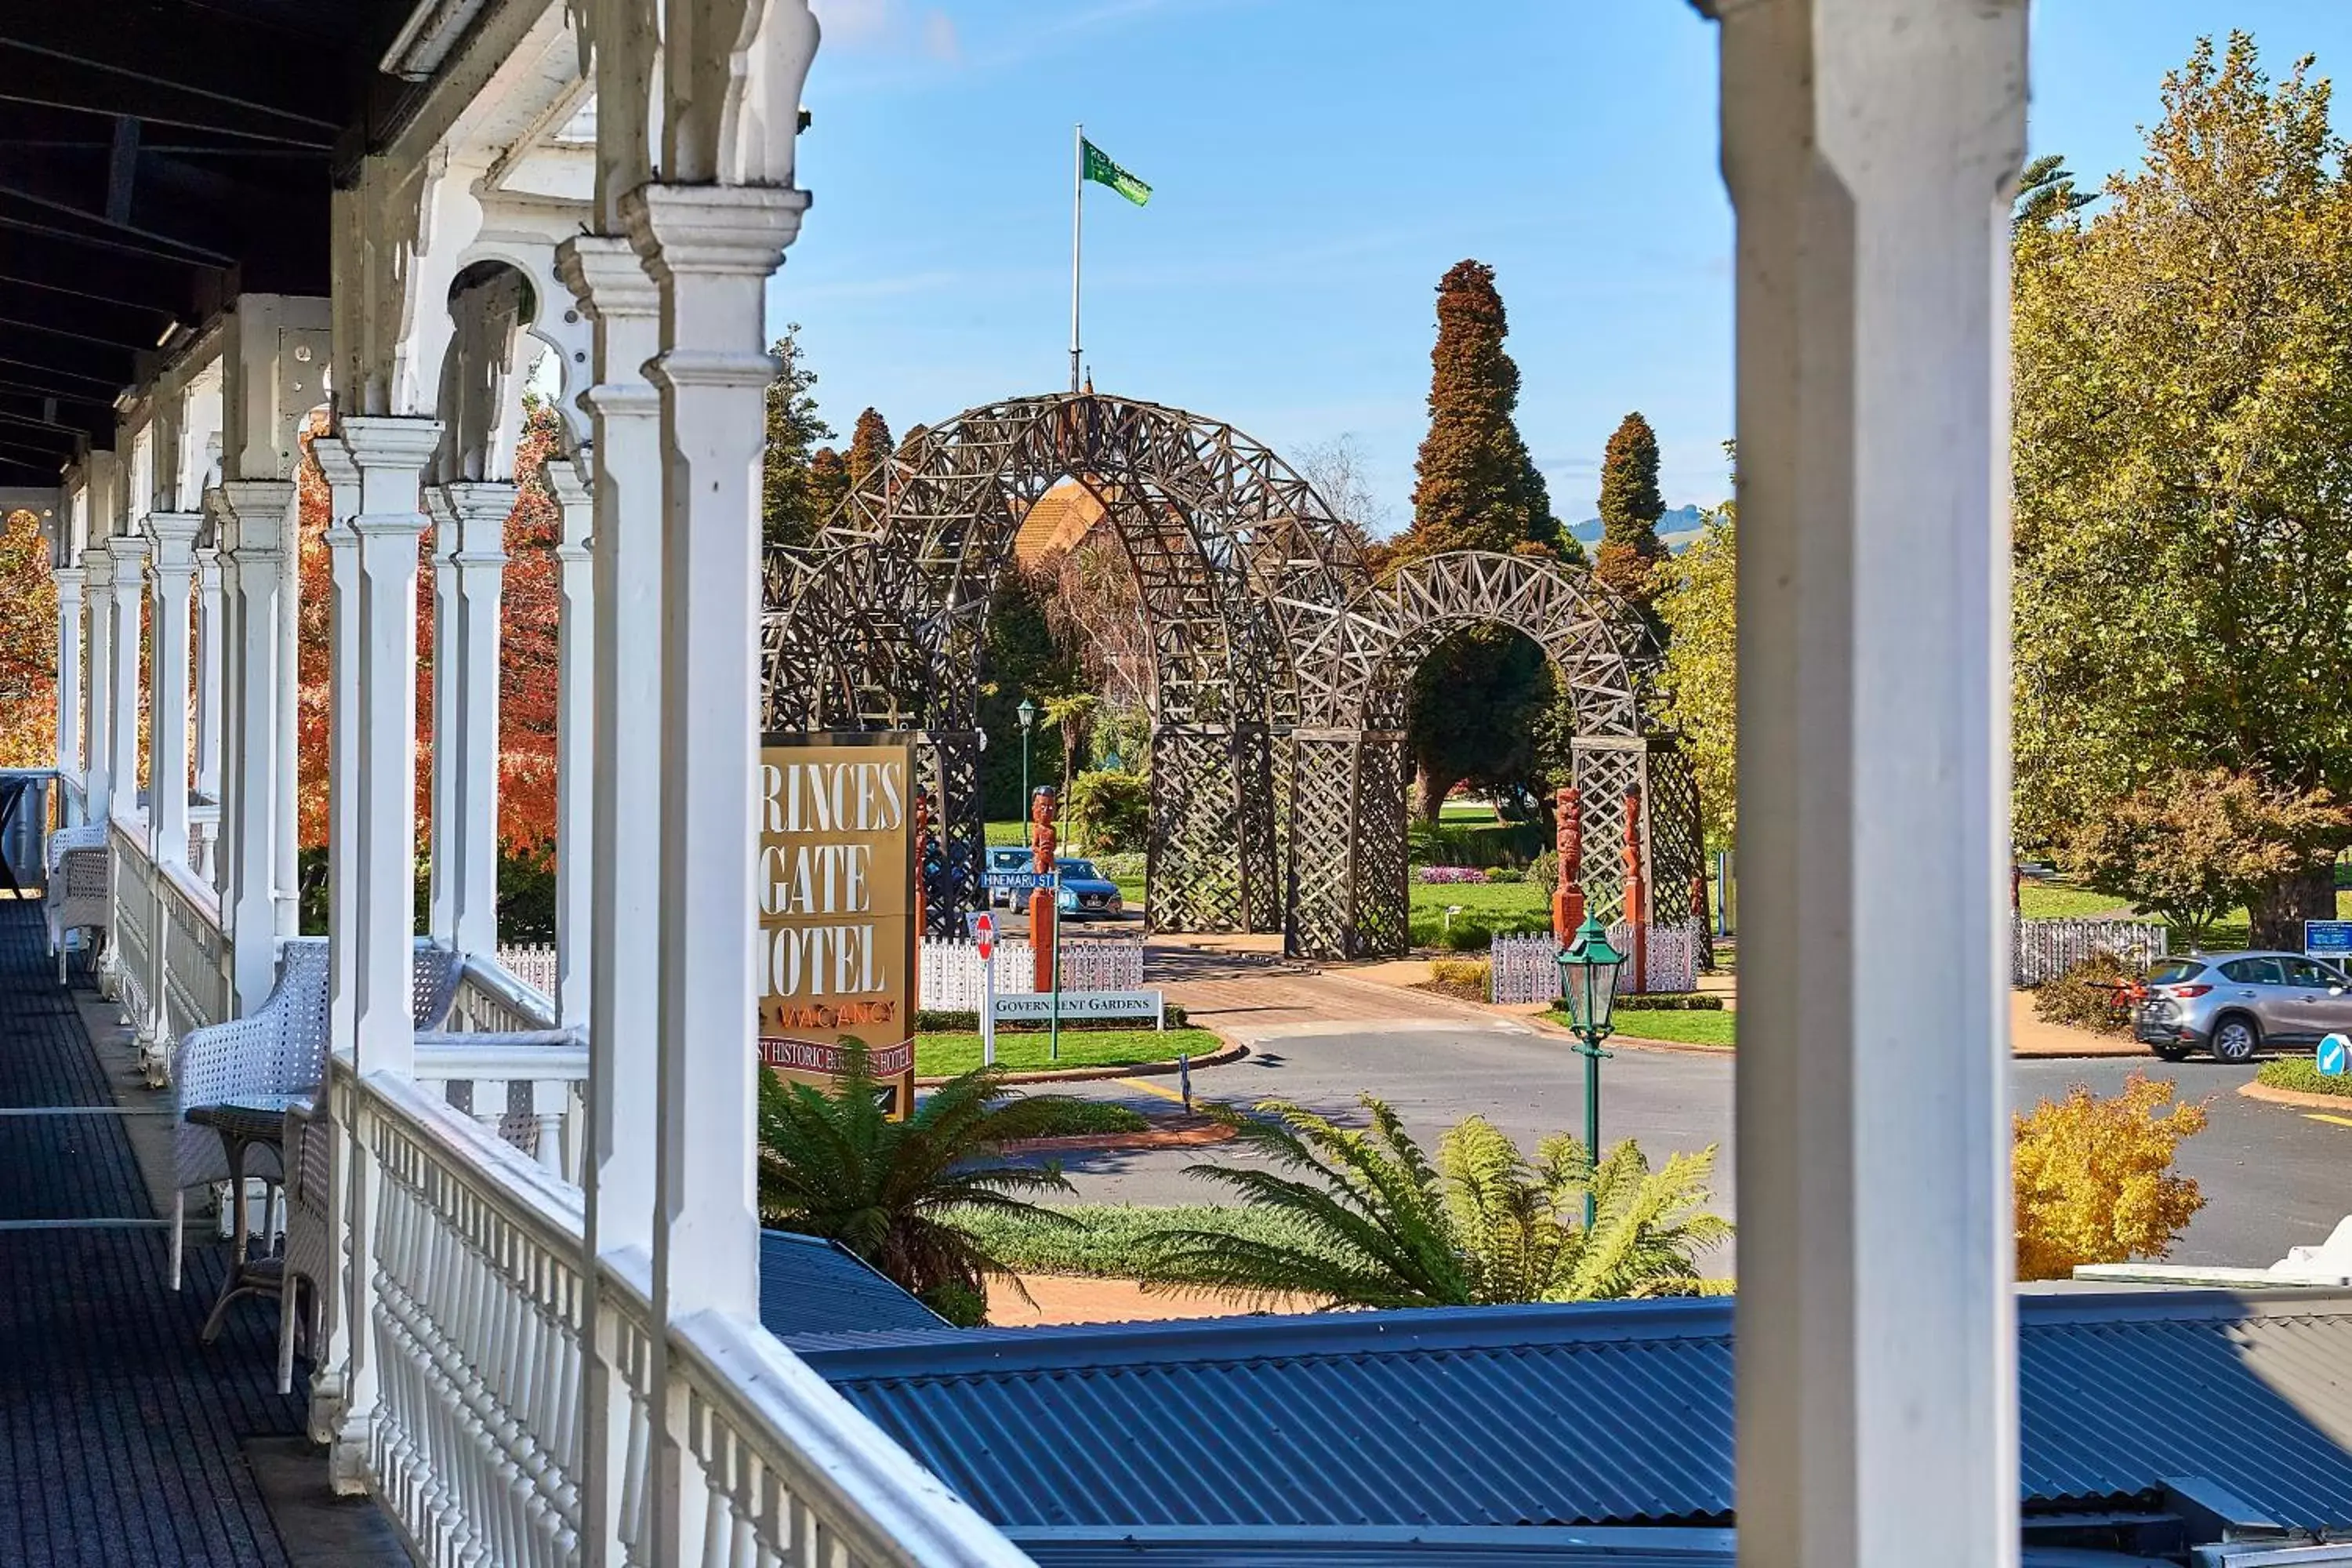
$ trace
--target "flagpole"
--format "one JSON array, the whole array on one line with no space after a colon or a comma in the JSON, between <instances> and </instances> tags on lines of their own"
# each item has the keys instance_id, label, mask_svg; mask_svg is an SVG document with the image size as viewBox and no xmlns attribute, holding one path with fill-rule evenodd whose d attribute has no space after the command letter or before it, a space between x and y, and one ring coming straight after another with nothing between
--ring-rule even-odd
<instances>
[{"instance_id":1,"label":"flagpole","mask_svg":"<svg viewBox=\"0 0 2352 1568\"><path fill-rule=\"evenodd\" d=\"M1070 393L1075 395L1080 389L1081 367L1080 308L1080 284L1082 256L1082 211L1084 179L1084 145L1083 126L1081 122L1074 128L1074 162L1070 368Z\"/></svg>"}]
</instances>

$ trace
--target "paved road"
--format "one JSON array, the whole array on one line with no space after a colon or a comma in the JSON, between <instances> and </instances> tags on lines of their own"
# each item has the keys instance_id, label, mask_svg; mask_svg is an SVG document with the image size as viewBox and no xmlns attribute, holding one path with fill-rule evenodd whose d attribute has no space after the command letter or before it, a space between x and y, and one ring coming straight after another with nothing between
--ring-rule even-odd
<instances>
[{"instance_id":1,"label":"paved road","mask_svg":"<svg viewBox=\"0 0 2352 1568\"><path fill-rule=\"evenodd\" d=\"M1560 1036L1456 1011L1416 995L1387 1000L1363 985L1324 977L1265 974L1255 989L1259 1005L1203 1005L1202 1016L1251 1040L1245 1060L1194 1075L1199 1094L1238 1103L1279 1095L1327 1111L1353 1112L1358 1091L1369 1089L1394 1104L1416 1135L1430 1141L1462 1115L1481 1112L1529 1148L1541 1135L1582 1126L1582 1066ZM2352 1129L2235 1094L2252 1069L2189 1061L2169 1070L2186 1094L2210 1098L2210 1128L2183 1147L2181 1169L2200 1181L2209 1200L2175 1252L2176 1261L2221 1265L2267 1265L2292 1245L2320 1241L2352 1207ZM1721 1146L1716 1190L1724 1213L1736 1211L1731 1151L1733 1063L1727 1057L1625 1048L1603 1065L1603 1140L1635 1135L1654 1156L1713 1142ZM1064 1162L1084 1201L1160 1204L1213 1199L1214 1190L1182 1173L1204 1151L1090 1155ZM2011 1079L2017 1104L2062 1096L2074 1081L2112 1093L2134 1067L2159 1065L2127 1058L2019 1062ZM1080 1086L1089 1095L1164 1112L1173 1080L1156 1077ZM1204 1003L1252 994L1248 983L1210 984L1195 977L1192 994ZM1318 1003L1356 1015L1324 1024L1304 1019Z\"/></svg>"}]
</instances>

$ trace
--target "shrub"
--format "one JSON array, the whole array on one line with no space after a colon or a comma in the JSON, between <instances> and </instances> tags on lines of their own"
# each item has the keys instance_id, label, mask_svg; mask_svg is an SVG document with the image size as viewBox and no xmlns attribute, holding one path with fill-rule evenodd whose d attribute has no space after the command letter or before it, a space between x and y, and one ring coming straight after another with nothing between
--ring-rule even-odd
<instances>
[{"instance_id":1,"label":"shrub","mask_svg":"<svg viewBox=\"0 0 2352 1568\"><path fill-rule=\"evenodd\" d=\"M1092 858L1100 874L1114 882L1129 883L1144 881L1148 874L1148 856L1142 849L1093 854Z\"/></svg>"},{"instance_id":2,"label":"shrub","mask_svg":"<svg viewBox=\"0 0 2352 1568\"><path fill-rule=\"evenodd\" d=\"M1525 872L1516 868L1504 867L1492 868L1486 871L1485 879L1487 882L1496 884L1517 884L1526 880Z\"/></svg>"},{"instance_id":3,"label":"shrub","mask_svg":"<svg viewBox=\"0 0 2352 1568\"><path fill-rule=\"evenodd\" d=\"M2031 1113L2016 1116L2013 1171L2018 1274L2023 1279L2066 1279L2078 1265L2163 1258L2204 1200L2196 1182L2173 1171L2179 1142L2203 1130L2208 1118L2202 1103L2174 1102L2175 1083L2133 1073L2119 1095L2101 1100L2086 1086L2075 1085L2063 1101L2042 1100Z\"/></svg>"},{"instance_id":4,"label":"shrub","mask_svg":"<svg viewBox=\"0 0 2352 1568\"><path fill-rule=\"evenodd\" d=\"M1695 992L1691 993L1652 993L1618 994L1614 1002L1614 1011L1724 1011L1724 999L1719 994Z\"/></svg>"},{"instance_id":5,"label":"shrub","mask_svg":"<svg viewBox=\"0 0 2352 1568\"><path fill-rule=\"evenodd\" d=\"M2129 1015L2115 1006L2113 994L2104 984L2140 979L2138 972L2107 950L2099 949L2059 975L2033 989L2035 1016L2042 1022L2078 1027L2106 1035L2128 1035L2133 1025Z\"/></svg>"},{"instance_id":6,"label":"shrub","mask_svg":"<svg viewBox=\"0 0 2352 1568\"><path fill-rule=\"evenodd\" d=\"M1534 857L1526 868L1524 879L1527 882L1549 889L1557 888L1559 868L1557 850L1546 848Z\"/></svg>"},{"instance_id":7,"label":"shrub","mask_svg":"<svg viewBox=\"0 0 2352 1568\"><path fill-rule=\"evenodd\" d=\"M2263 1064L2256 1074L2258 1081L2272 1087L2303 1092L2352 1098L2352 1076L2329 1076L2321 1074L2312 1059L2303 1057L2273 1058Z\"/></svg>"},{"instance_id":8,"label":"shrub","mask_svg":"<svg viewBox=\"0 0 2352 1568\"><path fill-rule=\"evenodd\" d=\"M1094 855L1141 849L1148 841L1150 829L1150 783L1145 775L1123 772L1091 771L1078 773L1070 784L1066 820L1070 838Z\"/></svg>"},{"instance_id":9,"label":"shrub","mask_svg":"<svg viewBox=\"0 0 2352 1568\"><path fill-rule=\"evenodd\" d=\"M1491 994L1491 962L1484 959L1443 959L1431 962L1433 988L1444 994L1478 1002L1489 1001Z\"/></svg>"},{"instance_id":10,"label":"shrub","mask_svg":"<svg viewBox=\"0 0 2352 1568\"><path fill-rule=\"evenodd\" d=\"M1454 885L1484 884L1488 880L1487 873L1475 868L1453 865L1423 866L1416 870L1415 879L1423 885Z\"/></svg>"}]
</instances>

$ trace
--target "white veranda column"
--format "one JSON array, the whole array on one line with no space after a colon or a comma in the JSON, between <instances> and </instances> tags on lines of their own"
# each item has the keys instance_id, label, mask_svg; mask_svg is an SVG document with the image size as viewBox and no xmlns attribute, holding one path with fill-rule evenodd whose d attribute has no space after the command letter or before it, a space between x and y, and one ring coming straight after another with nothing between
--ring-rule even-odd
<instances>
[{"instance_id":1,"label":"white veranda column","mask_svg":"<svg viewBox=\"0 0 2352 1568\"><path fill-rule=\"evenodd\" d=\"M641 373L659 349L658 295L625 238L591 234L568 240L558 251L559 270L594 326L594 384L583 399L594 420L592 555L594 596L591 808L588 992L591 1088L588 1145L582 1163L591 1291L601 1297L609 1275L649 1279L656 1196L655 1157L657 1083L658 963L652 938L660 922L661 662L663 463L658 395ZM620 1536L631 1430L630 1400L615 1315L599 1310L586 1391L587 1483L582 1501L592 1555ZM570 708L559 722L571 734Z\"/></svg>"},{"instance_id":2,"label":"white veranda column","mask_svg":"<svg viewBox=\"0 0 2352 1568\"><path fill-rule=\"evenodd\" d=\"M357 537L358 583L356 713L349 767L331 779L331 790L356 797L355 850L340 866L356 874L351 897L350 1031L355 1070L413 1077L415 1044L411 1006L414 937L416 596L419 543L426 521L420 510L420 476L438 444L439 422L422 418L346 416L336 435L358 477L358 510L349 521ZM363 1225L376 1209L382 1176L369 1149L352 1149L344 1203L362 1228L353 1239L344 1296L341 1408L330 1461L331 1479L340 1489L362 1489L380 1390L379 1358L368 1337L376 1317Z\"/></svg>"},{"instance_id":3,"label":"white veranda column","mask_svg":"<svg viewBox=\"0 0 2352 1568\"><path fill-rule=\"evenodd\" d=\"M806 195L792 188L650 185L624 199L630 236L661 292L662 351L647 373L660 393L664 458L661 700L662 755L658 1187L655 1243L656 1305L667 1321L702 1309L753 1318L757 1310L754 1099L757 975L754 954L760 674L760 489L765 391L775 372L762 333L764 285L796 231Z\"/></svg>"},{"instance_id":4,"label":"white veranda column","mask_svg":"<svg viewBox=\"0 0 2352 1568\"><path fill-rule=\"evenodd\" d=\"M219 801L223 697L223 570L218 549L207 545L195 550L197 579L195 795L216 805Z\"/></svg>"},{"instance_id":5,"label":"white veranda column","mask_svg":"<svg viewBox=\"0 0 2352 1568\"><path fill-rule=\"evenodd\" d=\"M1725 170L1738 214L1738 662L1743 925L1738 1121L1738 1495L1739 1560L1757 1568L1996 1568L2019 1558L2019 1469L2005 1068L2008 618L2006 342L2008 211L2024 142L2026 0L1755 0L1720 4Z\"/></svg>"},{"instance_id":6,"label":"white veranda column","mask_svg":"<svg viewBox=\"0 0 2352 1568\"><path fill-rule=\"evenodd\" d=\"M542 469L559 504L562 521L556 552L561 596L557 707L556 931L557 959L556 1004L560 1021L566 1026L586 1026L590 1012L591 847L594 790L594 684L595 572L590 546L593 506L590 479L578 460L552 458Z\"/></svg>"},{"instance_id":7,"label":"white veranda column","mask_svg":"<svg viewBox=\"0 0 2352 1568\"><path fill-rule=\"evenodd\" d=\"M229 637L224 685L229 691L221 833L224 919L232 937L237 1012L248 1014L266 999L275 981L277 922L274 896L278 754L280 731L277 720L283 521L295 489L290 480L226 481L208 496L230 567L227 584Z\"/></svg>"},{"instance_id":8,"label":"white veranda column","mask_svg":"<svg viewBox=\"0 0 2352 1568\"><path fill-rule=\"evenodd\" d=\"M359 801L360 538L349 521L361 509L360 470L341 442L323 438L313 443L311 453L329 486L330 513L323 539L330 552L331 594L329 690L328 858L331 1014L331 1038L335 1051L347 1057L353 1051L356 997L354 962L357 951Z\"/></svg>"},{"instance_id":9,"label":"white veranda column","mask_svg":"<svg viewBox=\"0 0 2352 1568\"><path fill-rule=\"evenodd\" d=\"M191 605L195 568L193 542L203 519L200 514L160 511L148 514L147 528L152 543L154 595L151 754L152 852L157 864L186 864L188 845Z\"/></svg>"},{"instance_id":10,"label":"white veranda column","mask_svg":"<svg viewBox=\"0 0 2352 1568\"><path fill-rule=\"evenodd\" d=\"M84 740L85 804L89 821L103 823L110 816L112 749L111 739L113 636L112 555L104 541L87 546L83 557L89 618L88 719Z\"/></svg>"},{"instance_id":11,"label":"white veranda column","mask_svg":"<svg viewBox=\"0 0 2352 1568\"><path fill-rule=\"evenodd\" d=\"M56 569L52 575L58 599L58 630L56 764L61 777L71 778L82 771L83 708L82 667L84 646L84 567L79 564ZM60 805L60 825L71 826Z\"/></svg>"},{"instance_id":12,"label":"white veranda column","mask_svg":"<svg viewBox=\"0 0 2352 1568\"><path fill-rule=\"evenodd\" d=\"M511 482L460 482L436 487L436 516L450 534L436 551L436 613L450 616L450 625L436 628L436 698L449 706L434 716L436 810L449 813L433 824L434 867L446 869L449 926L446 937L461 952L492 955L497 946L499 630L504 564L504 529L518 492ZM449 586L446 596L437 591L445 575Z\"/></svg>"},{"instance_id":13,"label":"white veranda column","mask_svg":"<svg viewBox=\"0 0 2352 1568\"><path fill-rule=\"evenodd\" d=\"M414 1054L411 999L414 919L416 586L419 542L426 522L419 509L419 476L437 444L439 422L423 418L346 416L339 436L360 477L360 510L349 521L358 538L360 576L354 794L358 806L353 971L353 1041L361 1071L411 1072Z\"/></svg>"},{"instance_id":14,"label":"white veranda column","mask_svg":"<svg viewBox=\"0 0 2352 1568\"><path fill-rule=\"evenodd\" d=\"M270 854L270 888L275 934L283 939L299 934L299 507L297 489L289 482L278 516L279 549L276 632L278 645L274 712L276 772L271 779L273 838Z\"/></svg>"},{"instance_id":15,"label":"white veranda column","mask_svg":"<svg viewBox=\"0 0 2352 1568\"><path fill-rule=\"evenodd\" d=\"M146 539L134 535L116 535L109 542L115 566L111 583L114 635L111 676L110 773L113 782L112 806L116 816L134 815L138 799L140 676L144 569L149 550Z\"/></svg>"},{"instance_id":16,"label":"white veranda column","mask_svg":"<svg viewBox=\"0 0 2352 1568\"><path fill-rule=\"evenodd\" d=\"M429 552L433 581L432 691L429 724L430 755L426 931L437 944L456 947L456 892L460 849L459 815L456 803L458 775L452 758L461 701L456 644L460 616L456 563L458 526L443 487L426 486L422 499L434 535Z\"/></svg>"}]
</instances>

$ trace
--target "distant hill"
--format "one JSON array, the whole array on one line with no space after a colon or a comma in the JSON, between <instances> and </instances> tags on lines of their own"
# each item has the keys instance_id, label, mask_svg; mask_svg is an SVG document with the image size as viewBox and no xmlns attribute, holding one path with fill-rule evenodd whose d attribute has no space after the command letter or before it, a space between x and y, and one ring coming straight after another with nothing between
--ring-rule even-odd
<instances>
[{"instance_id":1,"label":"distant hill","mask_svg":"<svg viewBox=\"0 0 2352 1568\"><path fill-rule=\"evenodd\" d=\"M1680 552L1696 541L1704 531L1706 509L1693 504L1669 510L1660 518L1657 527L1659 537L1671 552ZM1570 533L1588 547L1596 546L1603 537L1604 526L1601 519L1595 518L1571 527Z\"/></svg>"}]
</instances>

